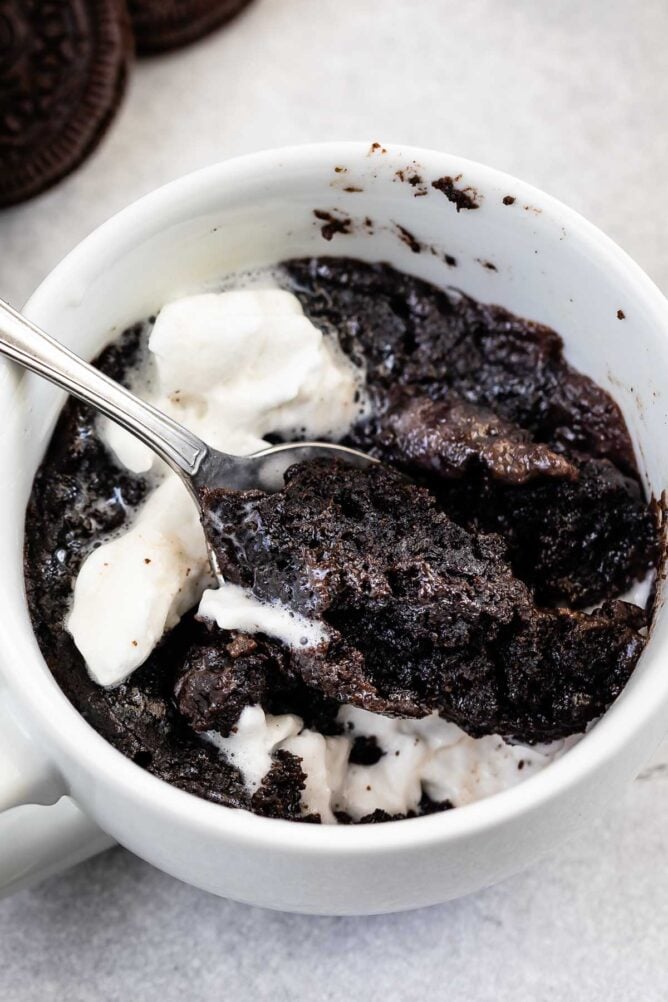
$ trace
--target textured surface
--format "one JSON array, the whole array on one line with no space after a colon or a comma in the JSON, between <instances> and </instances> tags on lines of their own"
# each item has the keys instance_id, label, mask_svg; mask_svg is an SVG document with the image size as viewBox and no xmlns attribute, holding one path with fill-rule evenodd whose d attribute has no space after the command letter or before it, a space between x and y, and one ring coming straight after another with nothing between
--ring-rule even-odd
<instances>
[{"instance_id":1,"label":"textured surface","mask_svg":"<svg viewBox=\"0 0 668 1002\"><path fill-rule=\"evenodd\" d=\"M395 0L390 18L385 1L260 0L224 31L181 53L139 66L121 114L102 149L75 175L41 199L0 216L0 292L18 304L71 246L111 213L163 181L224 156L272 145L336 137L391 139L447 149L503 167L566 200L611 234L668 292L668 190L663 183L668 147L665 113L668 95L665 55L668 10L662 0L647 0L632 13L624 0L557 0L549 5L517 0L501 5L493 0ZM392 1002L411 998L546 1002L566 996L598 1002L616 999L661 1002L668 994L668 747L667 743L650 766L595 828L525 874L471 898L413 914L366 919L316 919L274 914L224 902L174 881L118 850L0 904L0 996L4 1002L101 1002L245 999L272 1000L359 998ZM443 18L437 31L430 17Z\"/></svg>"},{"instance_id":2,"label":"textured surface","mask_svg":"<svg viewBox=\"0 0 668 1002\"><path fill-rule=\"evenodd\" d=\"M13 205L44 191L77 167L97 145L113 118L124 90L133 47L126 12L118 0L73 0L58 4L36 0L28 4L4 0L0 8L3 54L0 76L0 206Z\"/></svg>"},{"instance_id":3,"label":"textured surface","mask_svg":"<svg viewBox=\"0 0 668 1002\"><path fill-rule=\"evenodd\" d=\"M285 660L286 670L326 697L389 716L418 717L434 710L472 735L503 734L527 743L578 734L618 696L645 644L638 631L645 623L645 613L635 606L612 600L590 615L564 610L539 610L524 583L513 575L499 537L468 532L437 507L434 495L381 464L360 469L323 459L289 468L284 490L270 494L206 488L199 493L205 531L224 579L247 588L260 600L278 601L323 623L327 639L319 647L290 650Z\"/></svg>"},{"instance_id":4,"label":"textured surface","mask_svg":"<svg viewBox=\"0 0 668 1002\"><path fill-rule=\"evenodd\" d=\"M187 45L222 25L244 7L248 0L154 0L130 0L128 7L132 20L137 49L140 54L158 53Z\"/></svg>"},{"instance_id":5,"label":"textured surface","mask_svg":"<svg viewBox=\"0 0 668 1002\"><path fill-rule=\"evenodd\" d=\"M500 533L509 545L511 560L520 577L534 585L540 603L562 602L580 607L594 604L611 594L625 592L632 582L645 576L652 548L653 520L638 497L637 486L619 473L637 474L630 441L617 407L605 391L564 362L560 336L553 330L519 318L497 306L477 303L465 297L455 302L443 292L384 266L352 268L346 258L291 261L286 266L308 316L337 330L344 351L366 370L366 380L381 418L356 426L347 443L402 465L409 475L427 474L429 488L440 498L446 511L468 528ZM580 469L577 481L550 479L509 488L474 465L459 479L442 463L444 440L433 410L402 419L403 434L384 407L407 394L442 401L463 401L490 409L569 455ZM435 434L439 458L434 467L431 440Z\"/></svg>"}]
</instances>

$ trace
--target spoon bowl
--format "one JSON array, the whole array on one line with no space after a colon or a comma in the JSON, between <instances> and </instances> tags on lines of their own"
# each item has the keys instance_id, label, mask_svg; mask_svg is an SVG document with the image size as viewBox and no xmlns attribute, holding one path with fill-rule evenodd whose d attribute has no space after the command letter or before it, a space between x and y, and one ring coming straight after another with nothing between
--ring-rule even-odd
<instances>
[{"instance_id":1,"label":"spoon bowl","mask_svg":"<svg viewBox=\"0 0 668 1002\"><path fill-rule=\"evenodd\" d=\"M233 490L244 490L259 489L271 494L283 487L285 471L294 464L319 459L339 460L361 468L380 461L356 449L320 441L307 441L293 443L281 443L245 456L231 456L206 446L206 450L193 474L188 476L190 489L197 493L204 488L225 488Z\"/></svg>"}]
</instances>

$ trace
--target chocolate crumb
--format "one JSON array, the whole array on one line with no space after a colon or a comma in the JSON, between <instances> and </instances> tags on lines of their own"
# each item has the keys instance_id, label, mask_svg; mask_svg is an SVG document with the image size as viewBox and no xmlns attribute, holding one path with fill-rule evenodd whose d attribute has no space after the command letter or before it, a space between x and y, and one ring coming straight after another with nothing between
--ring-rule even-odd
<instances>
[{"instance_id":1,"label":"chocolate crumb","mask_svg":"<svg viewBox=\"0 0 668 1002\"><path fill-rule=\"evenodd\" d=\"M479 208L478 195L477 190L470 186L463 188L457 188L455 182L459 180L462 175L459 175L455 178L445 176L439 179L432 181L432 187L440 191L445 195L447 199L455 205L458 213L461 209L472 210Z\"/></svg>"},{"instance_id":2,"label":"chocolate crumb","mask_svg":"<svg viewBox=\"0 0 668 1002\"><path fill-rule=\"evenodd\" d=\"M330 242L335 234L348 234L351 232L352 220L348 217L343 216L337 217L331 212L324 210L314 209L313 213L316 218L324 223L321 229L321 233L324 239Z\"/></svg>"},{"instance_id":3,"label":"chocolate crumb","mask_svg":"<svg viewBox=\"0 0 668 1002\"><path fill-rule=\"evenodd\" d=\"M625 319L625 314L623 310L619 309L618 308L616 315L619 320L621 320Z\"/></svg>"},{"instance_id":4,"label":"chocolate crumb","mask_svg":"<svg viewBox=\"0 0 668 1002\"><path fill-rule=\"evenodd\" d=\"M349 757L349 763L352 764L366 766L374 766L385 754L379 746L376 737L371 735L369 736L359 736L355 738Z\"/></svg>"},{"instance_id":5,"label":"chocolate crumb","mask_svg":"<svg viewBox=\"0 0 668 1002\"><path fill-rule=\"evenodd\" d=\"M401 182L406 182L412 187L416 187L423 184L422 176L415 172L410 172L412 168L400 168L395 172L395 176L398 177Z\"/></svg>"},{"instance_id":6,"label":"chocolate crumb","mask_svg":"<svg viewBox=\"0 0 668 1002\"><path fill-rule=\"evenodd\" d=\"M420 253L422 248L419 242L409 230L399 224L395 224L400 239L408 246L413 253Z\"/></svg>"},{"instance_id":7,"label":"chocolate crumb","mask_svg":"<svg viewBox=\"0 0 668 1002\"><path fill-rule=\"evenodd\" d=\"M514 204L516 200L515 196L507 195L503 197L502 201L504 205L509 206Z\"/></svg>"},{"instance_id":8,"label":"chocolate crumb","mask_svg":"<svg viewBox=\"0 0 668 1002\"><path fill-rule=\"evenodd\" d=\"M237 634L226 648L229 654L233 659L253 653L257 649L258 645L257 641L249 635L245 634Z\"/></svg>"}]
</instances>

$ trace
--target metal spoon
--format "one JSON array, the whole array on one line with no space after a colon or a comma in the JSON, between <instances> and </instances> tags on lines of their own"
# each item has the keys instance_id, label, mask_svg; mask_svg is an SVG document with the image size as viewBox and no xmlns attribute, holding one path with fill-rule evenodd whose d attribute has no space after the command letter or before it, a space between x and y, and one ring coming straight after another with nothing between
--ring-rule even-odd
<instances>
[{"instance_id":1,"label":"metal spoon","mask_svg":"<svg viewBox=\"0 0 668 1002\"><path fill-rule=\"evenodd\" d=\"M283 487L283 474L290 465L316 458L339 459L353 465L364 466L377 461L357 450L324 442L282 443L246 456L234 456L215 450L185 428L96 369L0 299L0 353L49 380L100 411L133 434L161 457L181 478L200 507L199 492L204 488L224 487L237 490L257 488L271 492Z\"/></svg>"}]
</instances>

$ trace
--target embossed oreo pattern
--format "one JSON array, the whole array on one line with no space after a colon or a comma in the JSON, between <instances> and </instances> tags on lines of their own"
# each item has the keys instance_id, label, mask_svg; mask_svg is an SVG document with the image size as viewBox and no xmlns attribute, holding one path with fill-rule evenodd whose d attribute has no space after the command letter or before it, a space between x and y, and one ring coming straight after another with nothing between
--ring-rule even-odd
<instances>
[{"instance_id":1,"label":"embossed oreo pattern","mask_svg":"<svg viewBox=\"0 0 668 1002\"><path fill-rule=\"evenodd\" d=\"M42 192L71 171L94 149L115 114L123 92L132 51L132 42L124 3L116 0L0 0L0 206L9 206Z\"/></svg>"},{"instance_id":2,"label":"embossed oreo pattern","mask_svg":"<svg viewBox=\"0 0 668 1002\"><path fill-rule=\"evenodd\" d=\"M182 46L194 41L220 26L238 13L251 0L127 0L134 32L137 50L140 54L158 53Z\"/></svg>"}]
</instances>

